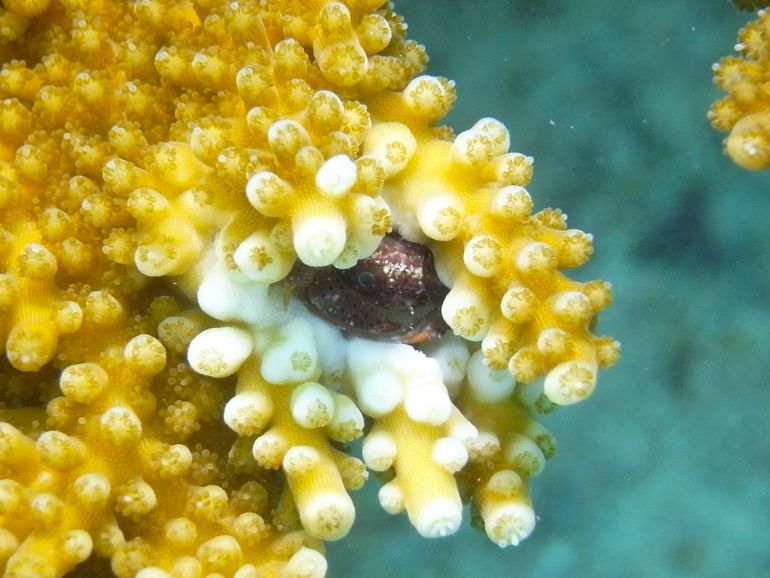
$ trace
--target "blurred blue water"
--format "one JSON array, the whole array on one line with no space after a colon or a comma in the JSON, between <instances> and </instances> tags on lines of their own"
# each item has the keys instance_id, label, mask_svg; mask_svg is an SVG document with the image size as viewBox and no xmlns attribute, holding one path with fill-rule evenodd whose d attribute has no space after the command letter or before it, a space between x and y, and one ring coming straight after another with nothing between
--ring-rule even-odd
<instances>
[{"instance_id":1,"label":"blurred blue water","mask_svg":"<svg viewBox=\"0 0 770 578\"><path fill-rule=\"evenodd\" d=\"M625 350L620 365L601 374L598 389L587 403L558 412L546 423L559 440L559 453L533 485L539 519L534 535L517 548L501 550L469 528L448 539L428 541L418 537L403 517L390 517L378 510L375 487L358 494L358 521L350 538L329 547L330 577L476 578L641 577L770 577L770 316L770 174L750 174L735 167L721 153L722 137L708 126L704 113L719 93L711 82L711 64L732 51L737 30L751 16L735 10L727 0L655 2L540 0L401 0L395 9L406 16L411 36L427 46L431 59L429 72L457 80L458 103L447 121L461 131L482 116L496 116L511 129L512 148L535 157L535 177L529 189L538 207L557 206L569 213L571 225L595 234L595 257L575 275L581 279L604 278L613 282L616 303L601 318L600 332L619 337Z\"/></svg>"}]
</instances>

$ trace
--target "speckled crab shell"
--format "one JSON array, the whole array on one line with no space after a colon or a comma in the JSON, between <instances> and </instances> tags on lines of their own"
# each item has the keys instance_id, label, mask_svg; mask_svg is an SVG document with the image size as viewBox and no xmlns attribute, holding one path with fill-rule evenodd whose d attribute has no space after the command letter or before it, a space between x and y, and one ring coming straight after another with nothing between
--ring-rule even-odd
<instances>
[{"instance_id":1,"label":"speckled crab shell","mask_svg":"<svg viewBox=\"0 0 770 578\"><path fill-rule=\"evenodd\" d=\"M364 336L373 339L413 344L437 339L448 330L440 312L441 304L448 291L438 279L430 250L424 245L408 242L395 233L384 238L372 255L348 269L338 269L334 267L310 268L303 265L297 266L288 280L296 293L315 313L338 327L349 335Z\"/></svg>"}]
</instances>

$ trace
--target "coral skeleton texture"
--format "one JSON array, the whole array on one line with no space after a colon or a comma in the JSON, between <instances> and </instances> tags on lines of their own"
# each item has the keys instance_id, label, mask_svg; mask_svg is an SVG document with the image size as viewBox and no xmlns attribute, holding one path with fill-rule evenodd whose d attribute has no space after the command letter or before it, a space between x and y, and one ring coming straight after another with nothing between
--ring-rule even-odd
<instances>
[{"instance_id":1,"label":"coral skeleton texture","mask_svg":"<svg viewBox=\"0 0 770 578\"><path fill-rule=\"evenodd\" d=\"M756 19L740 30L735 48L740 56L726 56L713 66L715 84L728 94L713 104L707 116L715 129L730 132L724 143L725 152L737 165L750 170L764 170L770 167L770 94L766 84L770 76L770 11L763 9L758 11Z\"/></svg>"},{"instance_id":2,"label":"coral skeleton texture","mask_svg":"<svg viewBox=\"0 0 770 578\"><path fill-rule=\"evenodd\" d=\"M4 0L0 15L0 573L11 578L110 575L145 578L208 576L314 578L327 574L322 542L344 538L355 522L350 492L365 484L370 470L381 473L380 505L389 513L405 512L420 535L437 538L457 531L466 502L491 540L500 546L517 545L536 525L528 485L555 451L555 441L539 420L558 406L581 401L594 390L598 370L618 360L618 342L592 333L597 316L612 301L608 282L574 282L560 271L584 264L592 253L592 236L569 227L559 209L531 210L532 157L509 151L509 130L487 117L459 134L436 124L454 103L453 82L423 73L428 58L422 46L406 38L405 22L383 0L266 0ZM363 462L348 443L359 438Z\"/></svg>"}]
</instances>

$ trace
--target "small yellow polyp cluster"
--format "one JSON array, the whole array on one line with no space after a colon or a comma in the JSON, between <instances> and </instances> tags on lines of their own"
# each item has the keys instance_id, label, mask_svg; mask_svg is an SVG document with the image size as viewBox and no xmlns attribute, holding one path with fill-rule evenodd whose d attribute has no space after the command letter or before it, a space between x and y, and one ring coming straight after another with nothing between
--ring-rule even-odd
<instances>
[{"instance_id":1,"label":"small yellow polyp cluster","mask_svg":"<svg viewBox=\"0 0 770 578\"><path fill-rule=\"evenodd\" d=\"M421 536L438 538L458 531L467 501L490 540L503 547L527 538L536 523L528 486L555 451L555 440L538 421L555 408L585 399L594 389L598 370L618 360L618 342L592 334L598 314L611 302L609 283L571 281L561 271L583 265L592 253L592 236L566 226L566 216L554 208L532 213L532 158L510 150L510 134L499 121L487 117L459 134L437 124L456 100L453 81L424 74L425 48L405 38L406 25L384 0L298 2L275 0L4 0L0 12L0 564L2 576L52 578L72 574L149 578L322 578L327 571L322 542L341 539L354 528L355 508L349 493L363 486L371 469L384 478L378 501L389 514L404 512ZM416 345L348 335L350 310L364 320L373 304L330 272L353 269L376 251L387 234L429 247L447 295L435 309L449 328L442 336L423 330ZM391 295L410 266L397 252L375 273L359 274L359 282L384 274ZM334 325L311 297L320 289L341 313ZM413 306L406 297L392 304L397 317ZM345 445L362 437L360 460Z\"/></svg>"},{"instance_id":2,"label":"small yellow polyp cluster","mask_svg":"<svg viewBox=\"0 0 770 578\"><path fill-rule=\"evenodd\" d=\"M58 393L47 404L46 412L26 416L30 408L0 409L0 515L4 576L61 576L93 554L112 559L112 571L118 576L200 576L218 572L224 575L261 576L283 565L287 576L323 575L326 565L317 543L301 533L281 531L268 521L282 487L266 477L238 475L216 452L227 453L230 439L220 439L226 429L218 423L223 409L223 389L195 376L170 352L173 331L166 331L165 344L142 330L179 307L172 299L162 297L151 300L151 312L134 311L133 318L145 317L145 322L129 322L120 304L112 317L101 316L86 303L82 327L103 349L62 345L82 358L81 363L63 364L58 374Z\"/></svg>"},{"instance_id":3,"label":"small yellow polyp cluster","mask_svg":"<svg viewBox=\"0 0 770 578\"><path fill-rule=\"evenodd\" d=\"M770 99L765 88L766 78L770 69L770 13L764 9L758 11L756 20L748 23L739 33L735 50L741 55L724 57L713 67L715 84L728 95L715 102L707 115L715 129L731 132L725 141L725 151L736 164L750 170L764 170L770 167Z\"/></svg>"},{"instance_id":4,"label":"small yellow polyp cluster","mask_svg":"<svg viewBox=\"0 0 770 578\"><path fill-rule=\"evenodd\" d=\"M410 130L405 124L390 123L387 137L374 131L368 148L374 151L390 145L388 138L408 142L414 152L408 166L385 185L384 196L390 205L413 216L416 222L405 222L399 230L407 239L427 244L433 250L440 279L451 289L442 306L442 316L456 335L481 344L486 363L495 370L507 367L518 382L528 383L545 373L544 391L552 401L562 405L577 402L590 394L595 385L597 368L612 365L618 358L617 342L590 334L590 321L611 302L610 285L601 281L578 283L565 278L558 269L578 267L587 261L592 252L592 236L577 229L567 229L565 214L549 208L531 215L533 203L526 188L532 175L532 158L509 151L509 131L498 121L487 117L449 141ZM444 96L437 91L436 101Z\"/></svg>"}]
</instances>

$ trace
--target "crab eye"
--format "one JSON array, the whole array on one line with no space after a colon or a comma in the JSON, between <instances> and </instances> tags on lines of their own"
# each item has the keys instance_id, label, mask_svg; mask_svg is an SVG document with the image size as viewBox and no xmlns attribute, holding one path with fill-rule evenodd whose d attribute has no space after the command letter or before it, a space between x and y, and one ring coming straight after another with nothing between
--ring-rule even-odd
<instances>
[{"instance_id":1,"label":"crab eye","mask_svg":"<svg viewBox=\"0 0 770 578\"><path fill-rule=\"evenodd\" d=\"M368 289L375 287L375 277L371 272L367 271L362 271L356 275L356 279L357 283L360 287Z\"/></svg>"}]
</instances>

